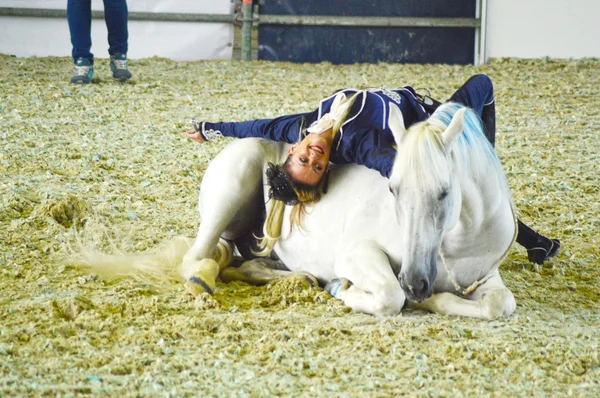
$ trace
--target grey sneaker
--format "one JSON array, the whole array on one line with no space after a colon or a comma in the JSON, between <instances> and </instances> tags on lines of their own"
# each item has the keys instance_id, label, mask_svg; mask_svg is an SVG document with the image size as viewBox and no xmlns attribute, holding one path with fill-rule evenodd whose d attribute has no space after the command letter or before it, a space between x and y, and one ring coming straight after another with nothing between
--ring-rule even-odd
<instances>
[{"instance_id":1,"label":"grey sneaker","mask_svg":"<svg viewBox=\"0 0 600 398\"><path fill-rule=\"evenodd\" d=\"M74 75L71 80L71 84L90 84L93 76L93 67L89 59L82 58L78 58L75 63L74 71Z\"/></svg>"},{"instance_id":2,"label":"grey sneaker","mask_svg":"<svg viewBox=\"0 0 600 398\"><path fill-rule=\"evenodd\" d=\"M124 82L132 78L132 74L128 71L127 55L120 53L116 53L110 57L110 67L114 78L120 82Z\"/></svg>"}]
</instances>

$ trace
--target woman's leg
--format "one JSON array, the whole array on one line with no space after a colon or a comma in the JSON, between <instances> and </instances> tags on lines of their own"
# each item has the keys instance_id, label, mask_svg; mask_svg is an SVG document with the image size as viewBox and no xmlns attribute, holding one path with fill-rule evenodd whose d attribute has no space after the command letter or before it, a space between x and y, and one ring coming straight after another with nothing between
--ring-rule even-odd
<instances>
[{"instance_id":1,"label":"woman's leg","mask_svg":"<svg viewBox=\"0 0 600 398\"><path fill-rule=\"evenodd\" d=\"M531 263L542 264L548 259L557 255L560 249L560 241L557 239L551 239L539 234L519 220L518 221L518 232L516 241L522 246L526 248L528 253L528 258Z\"/></svg>"},{"instance_id":2,"label":"woman's leg","mask_svg":"<svg viewBox=\"0 0 600 398\"><path fill-rule=\"evenodd\" d=\"M127 54L128 50L128 9L126 0L104 0L104 8L105 20L108 32L109 51L109 55L122 54Z\"/></svg>"},{"instance_id":3,"label":"woman's leg","mask_svg":"<svg viewBox=\"0 0 600 398\"><path fill-rule=\"evenodd\" d=\"M495 135L496 131L495 124L495 101L492 81L488 76L481 74L473 76L464 83L452 96L449 101L460 103L473 109L481 119L484 127L484 133L492 145L495 146Z\"/></svg>"},{"instance_id":4,"label":"woman's leg","mask_svg":"<svg viewBox=\"0 0 600 398\"><path fill-rule=\"evenodd\" d=\"M93 55L90 51L91 47L91 0L68 0L67 7L67 16L71 39L72 47L72 56L75 63L80 58L88 60L90 64L93 64Z\"/></svg>"},{"instance_id":5,"label":"woman's leg","mask_svg":"<svg viewBox=\"0 0 600 398\"><path fill-rule=\"evenodd\" d=\"M496 132L495 113L495 102L491 102L490 104L484 105L482 110L481 117L482 122L484 129L484 133L491 144L495 148L495 136Z\"/></svg>"},{"instance_id":6,"label":"woman's leg","mask_svg":"<svg viewBox=\"0 0 600 398\"><path fill-rule=\"evenodd\" d=\"M484 133L492 145L495 146L495 135L496 131L495 120L495 106L493 90L493 85L490 78L485 75L480 74L472 77L456 91L450 99L450 101L461 103L473 109L481 118L484 129ZM560 248L560 241L555 239L551 239L539 234L518 219L518 233L516 241L521 245L527 249L529 261L538 264L543 264L545 260L557 255Z\"/></svg>"}]
</instances>

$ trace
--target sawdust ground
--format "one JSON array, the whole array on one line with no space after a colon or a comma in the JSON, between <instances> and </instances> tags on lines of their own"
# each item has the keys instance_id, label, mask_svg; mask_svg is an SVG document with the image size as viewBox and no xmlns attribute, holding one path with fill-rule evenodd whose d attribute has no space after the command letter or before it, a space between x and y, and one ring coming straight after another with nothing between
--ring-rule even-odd
<instances>
[{"instance_id":1,"label":"sawdust ground","mask_svg":"<svg viewBox=\"0 0 600 398\"><path fill-rule=\"evenodd\" d=\"M130 61L134 82L124 85L113 82L104 59L96 62L96 84L70 86L71 62L69 58L19 58L0 56L0 394L27 396L93 394L128 396L268 396L416 396L532 396L600 396L599 326L599 204L600 60L498 60L480 67L436 65L302 65L261 62L207 62L177 63L158 58ZM218 284L215 296L188 297L179 282L160 289L134 279L108 280L59 263L76 231L103 230L99 248L108 250L111 238L124 250L138 253L177 235L195 236L198 186L208 161L227 141L199 146L185 140L184 131L191 116L210 121L262 118L311 110L319 99L342 87L427 87L433 96L444 100L473 73L487 73L495 82L498 118L497 150L502 160L522 219L542 232L563 241L562 255L540 268L527 263L523 248L514 247L500 272L517 299L518 308L510 319L486 322L408 311L396 317L381 319L351 312L324 292L284 282L260 288L238 283Z\"/></svg>"}]
</instances>

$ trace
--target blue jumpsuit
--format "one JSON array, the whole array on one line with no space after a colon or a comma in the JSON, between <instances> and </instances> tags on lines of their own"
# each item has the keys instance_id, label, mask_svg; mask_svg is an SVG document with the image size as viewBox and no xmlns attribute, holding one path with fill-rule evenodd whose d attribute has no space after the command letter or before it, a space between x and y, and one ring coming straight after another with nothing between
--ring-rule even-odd
<instances>
[{"instance_id":1,"label":"blue jumpsuit","mask_svg":"<svg viewBox=\"0 0 600 398\"><path fill-rule=\"evenodd\" d=\"M390 102L394 103L401 109L407 129L413 124L427 119L430 114L421 103L412 87L406 86L399 89L387 90L389 89L363 90L347 89L341 90L348 98L357 92L361 92L350 110L345 121L333 141L330 161L337 164L346 163L356 163L378 171L386 178L390 176L396 152L393 147L395 141L387 123ZM230 137L244 138L249 137L258 137L291 143L299 142L305 133L305 129L312 123L328 112L335 97L335 94L320 101L319 107L312 112L283 116L277 118L240 122L203 123L201 133L205 139L215 134ZM484 75L475 75L454 93L450 100L471 107L481 118L485 107L492 106L494 101L493 87L490 79Z\"/></svg>"}]
</instances>

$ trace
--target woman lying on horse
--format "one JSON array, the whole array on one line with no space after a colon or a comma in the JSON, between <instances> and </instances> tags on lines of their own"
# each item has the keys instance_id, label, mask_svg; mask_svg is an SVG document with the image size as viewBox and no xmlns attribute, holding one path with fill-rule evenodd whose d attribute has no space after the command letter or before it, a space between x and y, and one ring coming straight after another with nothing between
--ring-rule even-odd
<instances>
[{"instance_id":1,"label":"woman lying on horse","mask_svg":"<svg viewBox=\"0 0 600 398\"><path fill-rule=\"evenodd\" d=\"M195 130L188 133L189 138L200 143L223 136L240 138L257 137L295 144L289 149L287 160L281 165L269 165L267 176L273 196L267 213L260 255L269 255L281 233L282 218L285 205L295 205L292 215L292 224L299 225L306 205L315 203L326 190L329 163L356 163L378 171L385 177L390 177L396 153L394 137L387 123L390 104L395 104L400 110L407 128L416 123L426 120L441 103L430 98L418 95L412 87L406 86L399 89L357 90L347 88L321 101L319 107L311 112L268 119L240 122L218 123L201 122L195 125ZM456 91L449 100L471 108L481 118L484 132L492 147L495 142L495 107L492 81L486 75L475 75ZM527 249L529 261L540 264L559 253L560 241L546 238L519 221L517 242Z\"/></svg>"}]
</instances>

